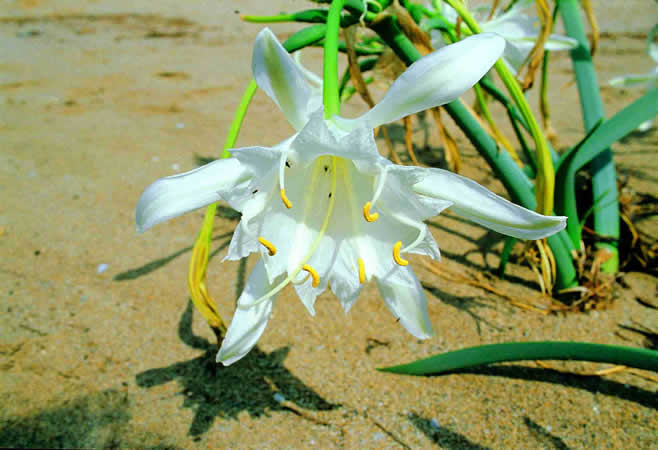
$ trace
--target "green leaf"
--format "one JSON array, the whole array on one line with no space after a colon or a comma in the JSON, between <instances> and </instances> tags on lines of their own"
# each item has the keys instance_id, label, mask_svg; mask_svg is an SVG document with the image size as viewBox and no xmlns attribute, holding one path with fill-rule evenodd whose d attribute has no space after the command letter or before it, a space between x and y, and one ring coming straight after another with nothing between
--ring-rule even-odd
<instances>
[{"instance_id":1,"label":"green leaf","mask_svg":"<svg viewBox=\"0 0 658 450\"><path fill-rule=\"evenodd\" d=\"M658 89L654 89L619 112L609 120L595 124L589 134L577 145L561 157L556 173L556 196L555 209L558 214L562 214L569 217L567 228L569 235L576 246L580 240L580 230L576 204L575 179L577 171L608 149L611 144L625 136L637 128L641 123L658 115Z\"/></svg>"},{"instance_id":2,"label":"green leaf","mask_svg":"<svg viewBox=\"0 0 658 450\"><path fill-rule=\"evenodd\" d=\"M578 0L561 0L557 3L568 36L577 40L579 45L570 52L576 79L586 132L590 131L598 121L604 117L603 105L585 31L582 23L580 7ZM617 191L617 178L612 153L609 148L605 148L590 163L589 170L592 175L592 193L595 198L603 197L603 207L594 210L594 229L598 234L612 237L615 241L608 243L598 243L597 247L607 250L612 257L601 265L601 271L615 273L618 269L618 256L617 241L620 235L620 221Z\"/></svg>"},{"instance_id":3,"label":"green leaf","mask_svg":"<svg viewBox=\"0 0 658 450\"><path fill-rule=\"evenodd\" d=\"M382 371L401 374L416 375L436 375L483 365L511 361L536 360L576 360L616 364L645 370L658 371L658 351L639 348L589 343L574 342L546 341L542 342L528 342L495 344L472 347L437 355L407 364L376 369Z\"/></svg>"}]
</instances>

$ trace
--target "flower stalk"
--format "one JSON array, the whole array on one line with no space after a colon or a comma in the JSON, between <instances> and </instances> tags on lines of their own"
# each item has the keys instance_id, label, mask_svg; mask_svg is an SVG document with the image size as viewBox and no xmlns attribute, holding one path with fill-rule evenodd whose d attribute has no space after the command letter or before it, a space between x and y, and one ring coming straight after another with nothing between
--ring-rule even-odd
<instances>
[{"instance_id":1,"label":"flower stalk","mask_svg":"<svg viewBox=\"0 0 658 450\"><path fill-rule=\"evenodd\" d=\"M193 304L206 320L218 339L219 345L226 332L226 327L217 309L216 304L209 294L206 282L206 277L214 219L217 207L217 203L213 203L207 207L202 227L194 245L188 271L188 287ZM246 88L240 103L237 109L226 139L220 159L225 159L231 156L228 150L234 146L249 105L258 87L253 78Z\"/></svg>"},{"instance_id":2,"label":"flower stalk","mask_svg":"<svg viewBox=\"0 0 658 450\"><path fill-rule=\"evenodd\" d=\"M344 4L344 0L333 0L329 9L327 20L327 27L324 46L323 87L323 101L325 112L325 119L329 119L340 112L340 103L338 83L338 66L337 62L338 50L338 34L340 27L340 21L341 13Z\"/></svg>"},{"instance_id":3,"label":"flower stalk","mask_svg":"<svg viewBox=\"0 0 658 450\"><path fill-rule=\"evenodd\" d=\"M455 122L487 162L501 181L514 201L529 209L535 209L537 205L533 190L532 182L506 151L500 150L496 143L459 101L453 101L443 106ZM564 230L547 238L547 243L557 264L555 281L557 289L563 289L575 286L577 282L577 275L572 259L571 253L575 248ZM405 64L410 65L421 58L421 54L412 43L404 34L398 25L395 17L387 15L370 25Z\"/></svg>"},{"instance_id":4,"label":"flower stalk","mask_svg":"<svg viewBox=\"0 0 658 450\"><path fill-rule=\"evenodd\" d=\"M534 116L519 84L514 76L502 60L498 60L494 67L514 100L527 123L535 144L537 168L537 183L535 191L537 202L537 211L543 214L550 214L553 209L554 188L555 178L553 164L547 142ZM482 30L477 22L464 5L461 0L445 0L459 15L472 33L480 33Z\"/></svg>"}]
</instances>

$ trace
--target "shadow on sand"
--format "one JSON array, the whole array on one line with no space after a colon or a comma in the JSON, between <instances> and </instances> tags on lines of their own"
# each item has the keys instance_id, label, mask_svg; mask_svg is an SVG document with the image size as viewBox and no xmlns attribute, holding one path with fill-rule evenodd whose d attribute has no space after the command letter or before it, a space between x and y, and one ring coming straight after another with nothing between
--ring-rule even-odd
<instances>
[{"instance_id":1,"label":"shadow on sand","mask_svg":"<svg viewBox=\"0 0 658 450\"><path fill-rule=\"evenodd\" d=\"M130 409L130 400L127 394L112 389L68 401L61 405L41 411L29 417L12 417L0 426L0 446L14 448L105 448L131 445L124 441L124 428L131 418Z\"/></svg>"},{"instance_id":2,"label":"shadow on sand","mask_svg":"<svg viewBox=\"0 0 658 450\"><path fill-rule=\"evenodd\" d=\"M287 346L268 353L255 348L244 358L231 366L223 367L215 362L217 347L206 340L192 333L192 323L193 307L190 301L180 320L178 334L182 341L192 348L204 350L203 354L191 360L176 363L170 366L148 370L137 375L135 380L139 386L149 388L176 380L182 387L181 394L185 396L183 407L194 409L195 416L188 432L193 436L202 435L210 429L216 417L225 418L236 418L240 412L245 411L254 417L288 409L276 400L274 394L279 393L287 400L307 410L329 410L341 407L326 401L283 366L283 362L290 350Z\"/></svg>"}]
</instances>

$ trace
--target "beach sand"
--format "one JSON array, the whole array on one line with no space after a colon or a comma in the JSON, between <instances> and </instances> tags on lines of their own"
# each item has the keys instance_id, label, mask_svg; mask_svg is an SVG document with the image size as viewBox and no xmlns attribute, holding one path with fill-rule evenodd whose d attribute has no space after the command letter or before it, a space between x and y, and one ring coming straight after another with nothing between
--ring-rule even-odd
<instances>
[{"instance_id":1,"label":"beach sand","mask_svg":"<svg viewBox=\"0 0 658 450\"><path fill-rule=\"evenodd\" d=\"M551 364L556 370L546 370L534 362L511 363L436 377L412 377L377 372L377 368L474 345L512 341L569 340L636 346L651 345L643 335L626 328L656 327L656 278L648 274L630 273L614 289L614 301L607 309L578 313L543 314L513 306L508 299L463 281L478 278L522 303L548 307L529 266L511 263L506 280L483 277L496 269L504 238L447 212L432 220L431 228L442 251L441 277L427 270L421 257L410 260L426 289L435 337L422 342L409 335L384 306L374 283L369 283L347 316L329 291L318 298L315 317L310 317L290 286L282 291L267 329L256 347L246 358L227 368L215 363L216 344L212 332L187 300L186 269L204 211L191 213L137 235L134 222L135 203L144 188L157 178L192 169L205 160L218 157L236 106L249 79L252 44L261 26L240 22L240 14L270 14L313 6L302 1L178 2L0 0L0 309L0 446L86 447L281 448L289 447L406 448L656 448L658 423L655 373L623 371L605 376L578 375L611 366L576 362ZM603 32L595 61L608 118L643 93L639 90L606 87L607 80L620 74L646 72L655 65L645 53L646 34L655 19L655 6L639 0L612 7L605 1L593 1ZM241 262L221 262L238 217L225 206L217 217L208 284L222 314L230 321L238 294L257 257ZM620 176L629 188L655 202L658 183L658 132L634 133L613 146ZM584 133L569 56L554 53L550 78L553 122L563 149L578 143ZM292 130L273 103L260 91L255 97L237 144L270 146L289 136ZM502 195L505 190L463 135L453 127L465 165L463 173ZM418 121L414 123L419 155L442 155L436 129L430 126L428 141ZM637 221L639 230L656 237L658 225L654 214ZM304 51L304 63L317 72L321 66L321 50ZM301 26L278 23L270 28L283 40ZM389 127L399 153L404 154L400 123ZM366 106L356 97L342 111L354 117ZM536 90L528 98L537 107Z\"/></svg>"}]
</instances>

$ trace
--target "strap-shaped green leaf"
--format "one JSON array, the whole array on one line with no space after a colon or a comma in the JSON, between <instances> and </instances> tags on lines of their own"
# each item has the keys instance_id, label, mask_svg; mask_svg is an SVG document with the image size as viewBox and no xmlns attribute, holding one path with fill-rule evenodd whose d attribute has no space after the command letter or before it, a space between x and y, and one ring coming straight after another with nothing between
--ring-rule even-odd
<instances>
[{"instance_id":1,"label":"strap-shaped green leaf","mask_svg":"<svg viewBox=\"0 0 658 450\"><path fill-rule=\"evenodd\" d=\"M542 342L521 342L486 345L468 348L437 355L407 364L377 369L386 372L413 375L436 375L454 371L488 364L512 361L535 360L573 360L597 362L615 364L658 372L658 351L639 348L589 343L575 342L544 341Z\"/></svg>"}]
</instances>

